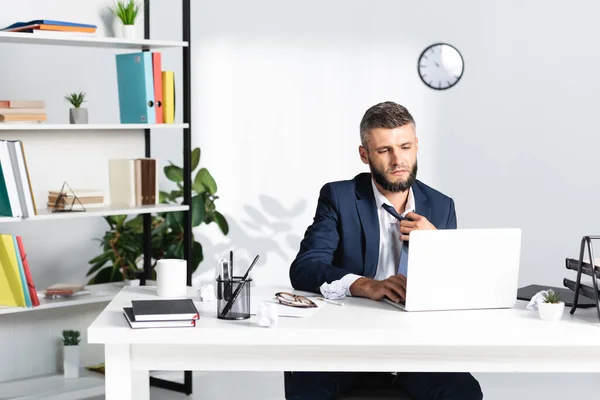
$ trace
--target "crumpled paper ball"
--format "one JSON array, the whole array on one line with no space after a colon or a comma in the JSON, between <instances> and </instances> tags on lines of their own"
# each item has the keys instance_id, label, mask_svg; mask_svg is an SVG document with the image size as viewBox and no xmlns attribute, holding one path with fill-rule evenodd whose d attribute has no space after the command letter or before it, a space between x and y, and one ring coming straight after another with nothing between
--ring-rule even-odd
<instances>
[{"instance_id":1,"label":"crumpled paper ball","mask_svg":"<svg viewBox=\"0 0 600 400\"><path fill-rule=\"evenodd\" d=\"M258 310L257 314L258 320L258 325L260 326L273 328L277 325L279 314L278 308L276 304L265 302L261 302L258 306Z\"/></svg>"},{"instance_id":2,"label":"crumpled paper ball","mask_svg":"<svg viewBox=\"0 0 600 400\"><path fill-rule=\"evenodd\" d=\"M526 308L530 310L538 311L538 306L539 304L544 302L544 297L548 292L548 290L544 290L537 293L532 297Z\"/></svg>"},{"instance_id":3,"label":"crumpled paper ball","mask_svg":"<svg viewBox=\"0 0 600 400\"><path fill-rule=\"evenodd\" d=\"M323 296L327 299L335 300L344 299L346 296L346 290L342 285L341 281L337 280L332 282L331 284L325 283L320 286L320 290Z\"/></svg>"},{"instance_id":4,"label":"crumpled paper ball","mask_svg":"<svg viewBox=\"0 0 600 400\"><path fill-rule=\"evenodd\" d=\"M198 291L198 296L200 301L203 302L211 302L216 300L215 291L214 285L210 284L204 284L206 285L202 285Z\"/></svg>"}]
</instances>

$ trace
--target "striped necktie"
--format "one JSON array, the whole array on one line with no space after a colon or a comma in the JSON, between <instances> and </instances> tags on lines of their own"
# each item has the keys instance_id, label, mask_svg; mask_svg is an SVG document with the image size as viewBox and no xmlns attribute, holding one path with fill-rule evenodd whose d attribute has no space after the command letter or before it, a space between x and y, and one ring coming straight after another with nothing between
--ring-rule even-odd
<instances>
[{"instance_id":1,"label":"striped necktie","mask_svg":"<svg viewBox=\"0 0 600 400\"><path fill-rule=\"evenodd\" d=\"M397 273L402 275L407 276L408 256L408 251L409 241L402 241L402 243L399 263ZM388 212L397 219L400 221L407 219L398 214L398 213L393 207L387 204L382 204L386 211Z\"/></svg>"}]
</instances>

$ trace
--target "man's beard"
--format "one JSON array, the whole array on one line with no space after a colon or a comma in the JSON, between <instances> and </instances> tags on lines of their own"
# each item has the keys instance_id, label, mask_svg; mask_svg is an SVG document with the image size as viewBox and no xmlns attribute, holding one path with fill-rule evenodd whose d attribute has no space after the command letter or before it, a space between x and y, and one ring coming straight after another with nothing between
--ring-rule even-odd
<instances>
[{"instance_id":1,"label":"man's beard","mask_svg":"<svg viewBox=\"0 0 600 400\"><path fill-rule=\"evenodd\" d=\"M379 170L375 167L369 162L370 169L374 179L376 183L380 185L384 190L391 192L403 192L409 189L415 182L418 168L416 160L409 174L409 177L405 180L401 180L394 182L389 181L383 171Z\"/></svg>"}]
</instances>

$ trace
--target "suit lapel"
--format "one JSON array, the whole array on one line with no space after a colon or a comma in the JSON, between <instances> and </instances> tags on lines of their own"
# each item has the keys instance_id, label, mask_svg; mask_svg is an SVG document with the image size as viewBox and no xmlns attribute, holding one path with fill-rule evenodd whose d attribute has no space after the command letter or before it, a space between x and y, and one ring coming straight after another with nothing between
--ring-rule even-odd
<instances>
[{"instance_id":1,"label":"suit lapel","mask_svg":"<svg viewBox=\"0 0 600 400\"><path fill-rule=\"evenodd\" d=\"M374 195L372 189L370 174L362 174L357 181L356 189L355 191L357 196L356 205L365 238L364 273L365 277L373 278L376 272L379 253L379 223Z\"/></svg>"},{"instance_id":2,"label":"suit lapel","mask_svg":"<svg viewBox=\"0 0 600 400\"><path fill-rule=\"evenodd\" d=\"M416 213L425 217L430 221L431 213L431 207L427 199L423 193L420 189L418 180L412 186L415 202L415 207Z\"/></svg>"}]
</instances>

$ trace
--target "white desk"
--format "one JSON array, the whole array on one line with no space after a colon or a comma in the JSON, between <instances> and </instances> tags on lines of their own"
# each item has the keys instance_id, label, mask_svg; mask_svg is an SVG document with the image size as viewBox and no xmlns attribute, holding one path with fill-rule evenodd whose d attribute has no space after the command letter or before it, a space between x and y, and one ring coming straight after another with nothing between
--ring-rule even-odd
<instances>
[{"instance_id":1,"label":"white desk","mask_svg":"<svg viewBox=\"0 0 600 400\"><path fill-rule=\"evenodd\" d=\"M600 327L579 319L578 315L589 315L592 322L595 310L580 310L572 317L566 308L563 320L556 323L541 321L535 312L523 309L406 313L382 302L356 298L347 298L343 307L328 305L310 318L281 318L276 329L258 327L255 317L241 321L224 321L216 318L216 303L196 303L201 316L196 328L160 329L130 329L122 314L122 307L129 306L132 299L156 299L155 287L125 287L88 328L88 342L105 344L106 399L149 399L149 370L276 371L293 370L326 371L431 371L507 372L600 372ZM253 296L267 296L285 288L253 288ZM189 296L194 298L197 290L189 288Z\"/></svg>"}]
</instances>

